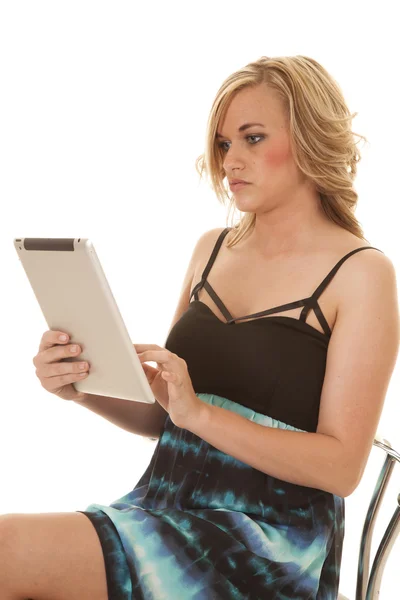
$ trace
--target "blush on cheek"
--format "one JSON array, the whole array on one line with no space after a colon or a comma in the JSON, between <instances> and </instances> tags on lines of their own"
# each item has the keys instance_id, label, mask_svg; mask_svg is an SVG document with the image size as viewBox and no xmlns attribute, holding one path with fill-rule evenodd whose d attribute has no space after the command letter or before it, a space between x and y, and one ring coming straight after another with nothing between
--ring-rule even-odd
<instances>
[{"instance_id":1,"label":"blush on cheek","mask_svg":"<svg viewBox=\"0 0 400 600\"><path fill-rule=\"evenodd\" d=\"M285 142L278 142L274 146L270 146L264 156L266 164L273 167L279 167L283 165L289 161L291 155L290 148L289 144Z\"/></svg>"}]
</instances>

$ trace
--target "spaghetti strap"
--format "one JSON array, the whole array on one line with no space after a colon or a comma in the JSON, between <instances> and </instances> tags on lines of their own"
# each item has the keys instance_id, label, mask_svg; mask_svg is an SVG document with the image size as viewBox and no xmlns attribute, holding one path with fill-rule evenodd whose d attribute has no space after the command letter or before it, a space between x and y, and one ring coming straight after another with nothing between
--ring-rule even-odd
<instances>
[{"instance_id":1,"label":"spaghetti strap","mask_svg":"<svg viewBox=\"0 0 400 600\"><path fill-rule=\"evenodd\" d=\"M224 239L230 230L232 228L225 228L220 234L215 244L211 255L202 275L202 280L204 281L206 280L215 260Z\"/></svg>"},{"instance_id":2,"label":"spaghetti strap","mask_svg":"<svg viewBox=\"0 0 400 600\"><path fill-rule=\"evenodd\" d=\"M313 294L314 298L318 298L333 278L336 273L343 263L352 255L360 251L368 249L374 249L384 254L382 251L377 248L370 246L364 246L351 251L339 260L337 263L328 274L317 288Z\"/></svg>"},{"instance_id":3,"label":"spaghetti strap","mask_svg":"<svg viewBox=\"0 0 400 600\"><path fill-rule=\"evenodd\" d=\"M351 251L341 258L331 270L307 301L300 315L300 320L305 322L309 311L312 308L325 331L331 334L329 326L322 312L318 303L318 299L335 275L343 263L352 255L363 250L370 249L374 249L384 254L383 251L371 246L364 246Z\"/></svg>"},{"instance_id":4,"label":"spaghetti strap","mask_svg":"<svg viewBox=\"0 0 400 600\"><path fill-rule=\"evenodd\" d=\"M207 279L209 273L211 269L224 239L230 230L232 228L226 227L220 234L215 244L212 252L205 268L202 274L201 279L196 285L193 289L190 297L190 301L193 295L195 296L195 300L198 300L198 293L204 284L208 284ZM226 310L222 304L223 312ZM218 297L217 303L221 303ZM232 318L228 312L229 318ZM216 301L215 297L212 298ZM208 288L212 286L207 286Z\"/></svg>"}]
</instances>

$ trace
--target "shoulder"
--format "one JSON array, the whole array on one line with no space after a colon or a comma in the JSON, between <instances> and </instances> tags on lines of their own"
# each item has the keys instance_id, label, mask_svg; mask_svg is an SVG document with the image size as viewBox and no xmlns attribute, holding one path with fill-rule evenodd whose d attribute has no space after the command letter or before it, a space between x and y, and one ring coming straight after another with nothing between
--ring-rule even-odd
<instances>
[{"instance_id":1,"label":"shoulder","mask_svg":"<svg viewBox=\"0 0 400 600\"><path fill-rule=\"evenodd\" d=\"M350 232L342 230L331 238L324 251L331 257L329 261L334 265L341 262L338 270L333 279L332 284L336 301L337 313L359 298L363 293L367 293L370 288L378 284L378 280L388 288L396 288L396 277L394 264L385 253L368 241L359 238Z\"/></svg>"},{"instance_id":2,"label":"shoulder","mask_svg":"<svg viewBox=\"0 0 400 600\"><path fill-rule=\"evenodd\" d=\"M198 239L196 243L194 253L197 260L203 262L205 258L209 257L219 237L226 227L218 227L205 231Z\"/></svg>"},{"instance_id":3,"label":"shoulder","mask_svg":"<svg viewBox=\"0 0 400 600\"><path fill-rule=\"evenodd\" d=\"M215 244L220 235L227 227L219 227L208 230L201 235L199 239L204 245L211 244Z\"/></svg>"},{"instance_id":4,"label":"shoulder","mask_svg":"<svg viewBox=\"0 0 400 600\"><path fill-rule=\"evenodd\" d=\"M382 280L392 281L392 285L396 280L396 273L394 265L392 261L388 256L378 249L367 244L363 246L359 245L353 249L363 248L363 250L356 252L347 259L341 266L342 278L346 280L346 288L354 292L356 287L361 284L370 285L375 281Z\"/></svg>"},{"instance_id":5,"label":"shoulder","mask_svg":"<svg viewBox=\"0 0 400 600\"><path fill-rule=\"evenodd\" d=\"M341 281L337 315L352 314L358 310L362 310L365 318L371 313L370 317L375 317L388 309L394 317L398 310L397 303L397 285L396 270L392 261L388 256L374 248L368 248L355 253L341 265Z\"/></svg>"}]
</instances>

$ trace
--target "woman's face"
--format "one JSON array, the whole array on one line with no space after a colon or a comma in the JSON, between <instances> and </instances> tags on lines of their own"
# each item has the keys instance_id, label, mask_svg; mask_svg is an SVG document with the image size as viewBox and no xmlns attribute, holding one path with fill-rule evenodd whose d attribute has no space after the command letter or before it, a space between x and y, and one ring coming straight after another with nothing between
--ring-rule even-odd
<instances>
[{"instance_id":1,"label":"woman's face","mask_svg":"<svg viewBox=\"0 0 400 600\"><path fill-rule=\"evenodd\" d=\"M246 88L237 93L231 102L223 118L219 124L216 143L219 144L223 157L223 165L228 181L234 178L248 181L252 185L247 185L233 192L233 197L239 210L247 212L257 212L257 209L271 208L275 205L292 196L295 189L303 183L304 179L301 173L293 161L287 122L281 101L275 92L263 84L254 88ZM239 131L242 126L249 123L259 123L243 130Z\"/></svg>"}]
</instances>

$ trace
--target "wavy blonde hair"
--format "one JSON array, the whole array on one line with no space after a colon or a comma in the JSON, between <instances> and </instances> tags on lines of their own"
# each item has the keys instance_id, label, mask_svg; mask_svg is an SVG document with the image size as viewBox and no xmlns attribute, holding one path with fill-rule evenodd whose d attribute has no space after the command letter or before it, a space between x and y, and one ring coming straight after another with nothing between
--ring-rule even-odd
<instances>
[{"instance_id":1,"label":"wavy blonde hair","mask_svg":"<svg viewBox=\"0 0 400 600\"><path fill-rule=\"evenodd\" d=\"M364 136L351 132L351 121L358 113L350 113L340 88L336 81L315 59L298 55L287 57L262 57L230 75L222 84L216 95L209 115L206 133L205 152L196 159L196 169L201 179L204 173L209 176L212 188L223 205L229 200L228 221L230 210L236 206L224 183L226 175L222 165L224 153L218 145L216 137L219 123L235 94L245 88L266 84L280 95L289 125L293 159L302 173L314 183L319 194L323 210L330 220L367 242L360 224L354 214L358 197L353 185L361 155L353 136L368 141ZM254 213L244 213L239 222L234 226L227 247L235 246L243 236L254 228L256 217Z\"/></svg>"}]
</instances>

